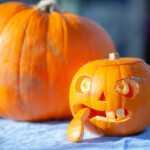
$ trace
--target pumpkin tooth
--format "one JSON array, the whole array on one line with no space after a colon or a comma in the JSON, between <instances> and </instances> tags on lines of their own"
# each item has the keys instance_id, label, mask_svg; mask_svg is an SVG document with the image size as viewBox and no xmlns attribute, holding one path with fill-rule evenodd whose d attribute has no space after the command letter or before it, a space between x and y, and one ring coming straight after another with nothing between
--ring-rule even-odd
<instances>
[{"instance_id":1,"label":"pumpkin tooth","mask_svg":"<svg viewBox=\"0 0 150 150\"><path fill-rule=\"evenodd\" d=\"M107 118L105 117L100 116L96 116L92 118L91 119L91 120L95 120L93 119L100 120L107 121Z\"/></svg>"},{"instance_id":2,"label":"pumpkin tooth","mask_svg":"<svg viewBox=\"0 0 150 150\"><path fill-rule=\"evenodd\" d=\"M106 113L107 119L115 119L115 115L114 111L105 111Z\"/></svg>"},{"instance_id":3,"label":"pumpkin tooth","mask_svg":"<svg viewBox=\"0 0 150 150\"><path fill-rule=\"evenodd\" d=\"M118 118L124 118L125 116L125 110L122 108L118 109L116 111L117 115L116 113L117 117Z\"/></svg>"}]
</instances>

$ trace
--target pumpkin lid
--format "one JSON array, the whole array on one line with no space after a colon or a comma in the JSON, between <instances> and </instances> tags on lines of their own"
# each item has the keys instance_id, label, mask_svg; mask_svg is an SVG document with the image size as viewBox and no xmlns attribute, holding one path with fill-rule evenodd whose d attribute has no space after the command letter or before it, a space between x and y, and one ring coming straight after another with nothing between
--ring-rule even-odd
<instances>
[{"instance_id":1,"label":"pumpkin lid","mask_svg":"<svg viewBox=\"0 0 150 150\"><path fill-rule=\"evenodd\" d=\"M116 53L112 53L109 55L109 59L104 59L98 60L91 62L84 66L89 67L103 67L110 66L125 65L131 65L137 63L142 63L140 62L144 63L145 61L141 59L137 58L133 58L125 57L119 58L119 55Z\"/></svg>"}]
</instances>

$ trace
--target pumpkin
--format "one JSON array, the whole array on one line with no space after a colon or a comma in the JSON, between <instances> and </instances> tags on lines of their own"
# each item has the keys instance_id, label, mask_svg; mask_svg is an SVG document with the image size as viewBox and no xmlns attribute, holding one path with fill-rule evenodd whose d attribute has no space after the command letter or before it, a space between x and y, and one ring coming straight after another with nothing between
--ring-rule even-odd
<instances>
[{"instance_id":1,"label":"pumpkin","mask_svg":"<svg viewBox=\"0 0 150 150\"><path fill-rule=\"evenodd\" d=\"M110 55L110 59L105 59L93 61L88 63L78 70L72 81L70 88L70 105L72 113L74 116L74 118L69 125L67 131L67 135L69 140L73 142L77 142L83 138L83 129L84 125L86 129L94 134L98 135L119 136L135 134L140 132L146 129L150 123L150 99L149 95L150 91L150 66L140 59L136 58L119 58L118 54L112 53Z\"/></svg>"},{"instance_id":2,"label":"pumpkin","mask_svg":"<svg viewBox=\"0 0 150 150\"><path fill-rule=\"evenodd\" d=\"M46 3L43 1L35 5L29 6L23 3L15 2L4 3L0 5L0 116L21 121L30 121L50 119L57 119L70 118L72 115L69 106L69 87L74 74L81 66L89 61L100 58L107 58L107 54L110 52L115 52L116 50L112 41L108 34L104 30L104 29L92 21L83 17L67 12L59 12L56 8L55 4L51 3Z\"/></svg>"}]
</instances>

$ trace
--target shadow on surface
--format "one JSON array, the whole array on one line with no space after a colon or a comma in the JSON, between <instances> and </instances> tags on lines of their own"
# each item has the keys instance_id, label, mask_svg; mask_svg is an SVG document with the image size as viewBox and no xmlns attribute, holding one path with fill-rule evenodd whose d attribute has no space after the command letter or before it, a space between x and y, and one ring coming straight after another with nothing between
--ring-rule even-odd
<instances>
[{"instance_id":1,"label":"shadow on surface","mask_svg":"<svg viewBox=\"0 0 150 150\"><path fill-rule=\"evenodd\" d=\"M122 139L123 138L125 137L110 137L100 136L102 137L97 137L90 139L85 139L81 142L84 143L96 143L109 142L118 141Z\"/></svg>"},{"instance_id":2,"label":"shadow on surface","mask_svg":"<svg viewBox=\"0 0 150 150\"><path fill-rule=\"evenodd\" d=\"M128 139L133 139L146 140L150 140L150 127L148 128L144 131L133 135L125 136L106 136L96 137L89 139L85 139L81 142L84 143L99 143L108 142L119 141L125 138Z\"/></svg>"},{"instance_id":3,"label":"shadow on surface","mask_svg":"<svg viewBox=\"0 0 150 150\"><path fill-rule=\"evenodd\" d=\"M56 124L62 124L66 123L64 124L68 123L68 125L71 120L67 119L62 119L64 120L52 120L42 121L38 121L32 122L30 123L41 124L50 124L48 125L53 124L53 125Z\"/></svg>"},{"instance_id":4,"label":"shadow on surface","mask_svg":"<svg viewBox=\"0 0 150 150\"><path fill-rule=\"evenodd\" d=\"M137 139L150 140L150 128L149 126L146 130L137 134L126 136L107 136L95 137L90 139L86 139L86 136L84 137L85 139L81 142L84 143L82 142L87 143L96 143L103 142L114 141L118 141L124 138L130 138L134 139L135 138ZM55 120L41 121L33 122L31 123L38 124L45 124L49 125L62 124L68 124L68 126L71 120L69 119L65 119L67 120Z\"/></svg>"}]
</instances>

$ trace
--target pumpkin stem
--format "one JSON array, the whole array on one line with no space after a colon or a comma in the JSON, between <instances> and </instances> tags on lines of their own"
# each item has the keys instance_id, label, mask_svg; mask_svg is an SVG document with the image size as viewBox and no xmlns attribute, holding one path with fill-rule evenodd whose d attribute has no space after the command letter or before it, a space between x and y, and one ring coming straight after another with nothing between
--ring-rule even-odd
<instances>
[{"instance_id":1,"label":"pumpkin stem","mask_svg":"<svg viewBox=\"0 0 150 150\"><path fill-rule=\"evenodd\" d=\"M57 5L56 2L57 4L57 0L40 0L35 6L34 8L36 9L40 9L40 10L45 12L50 13L54 11L60 12L60 10Z\"/></svg>"},{"instance_id":2,"label":"pumpkin stem","mask_svg":"<svg viewBox=\"0 0 150 150\"><path fill-rule=\"evenodd\" d=\"M114 60L119 58L119 54L117 53L109 53L109 60Z\"/></svg>"}]
</instances>

